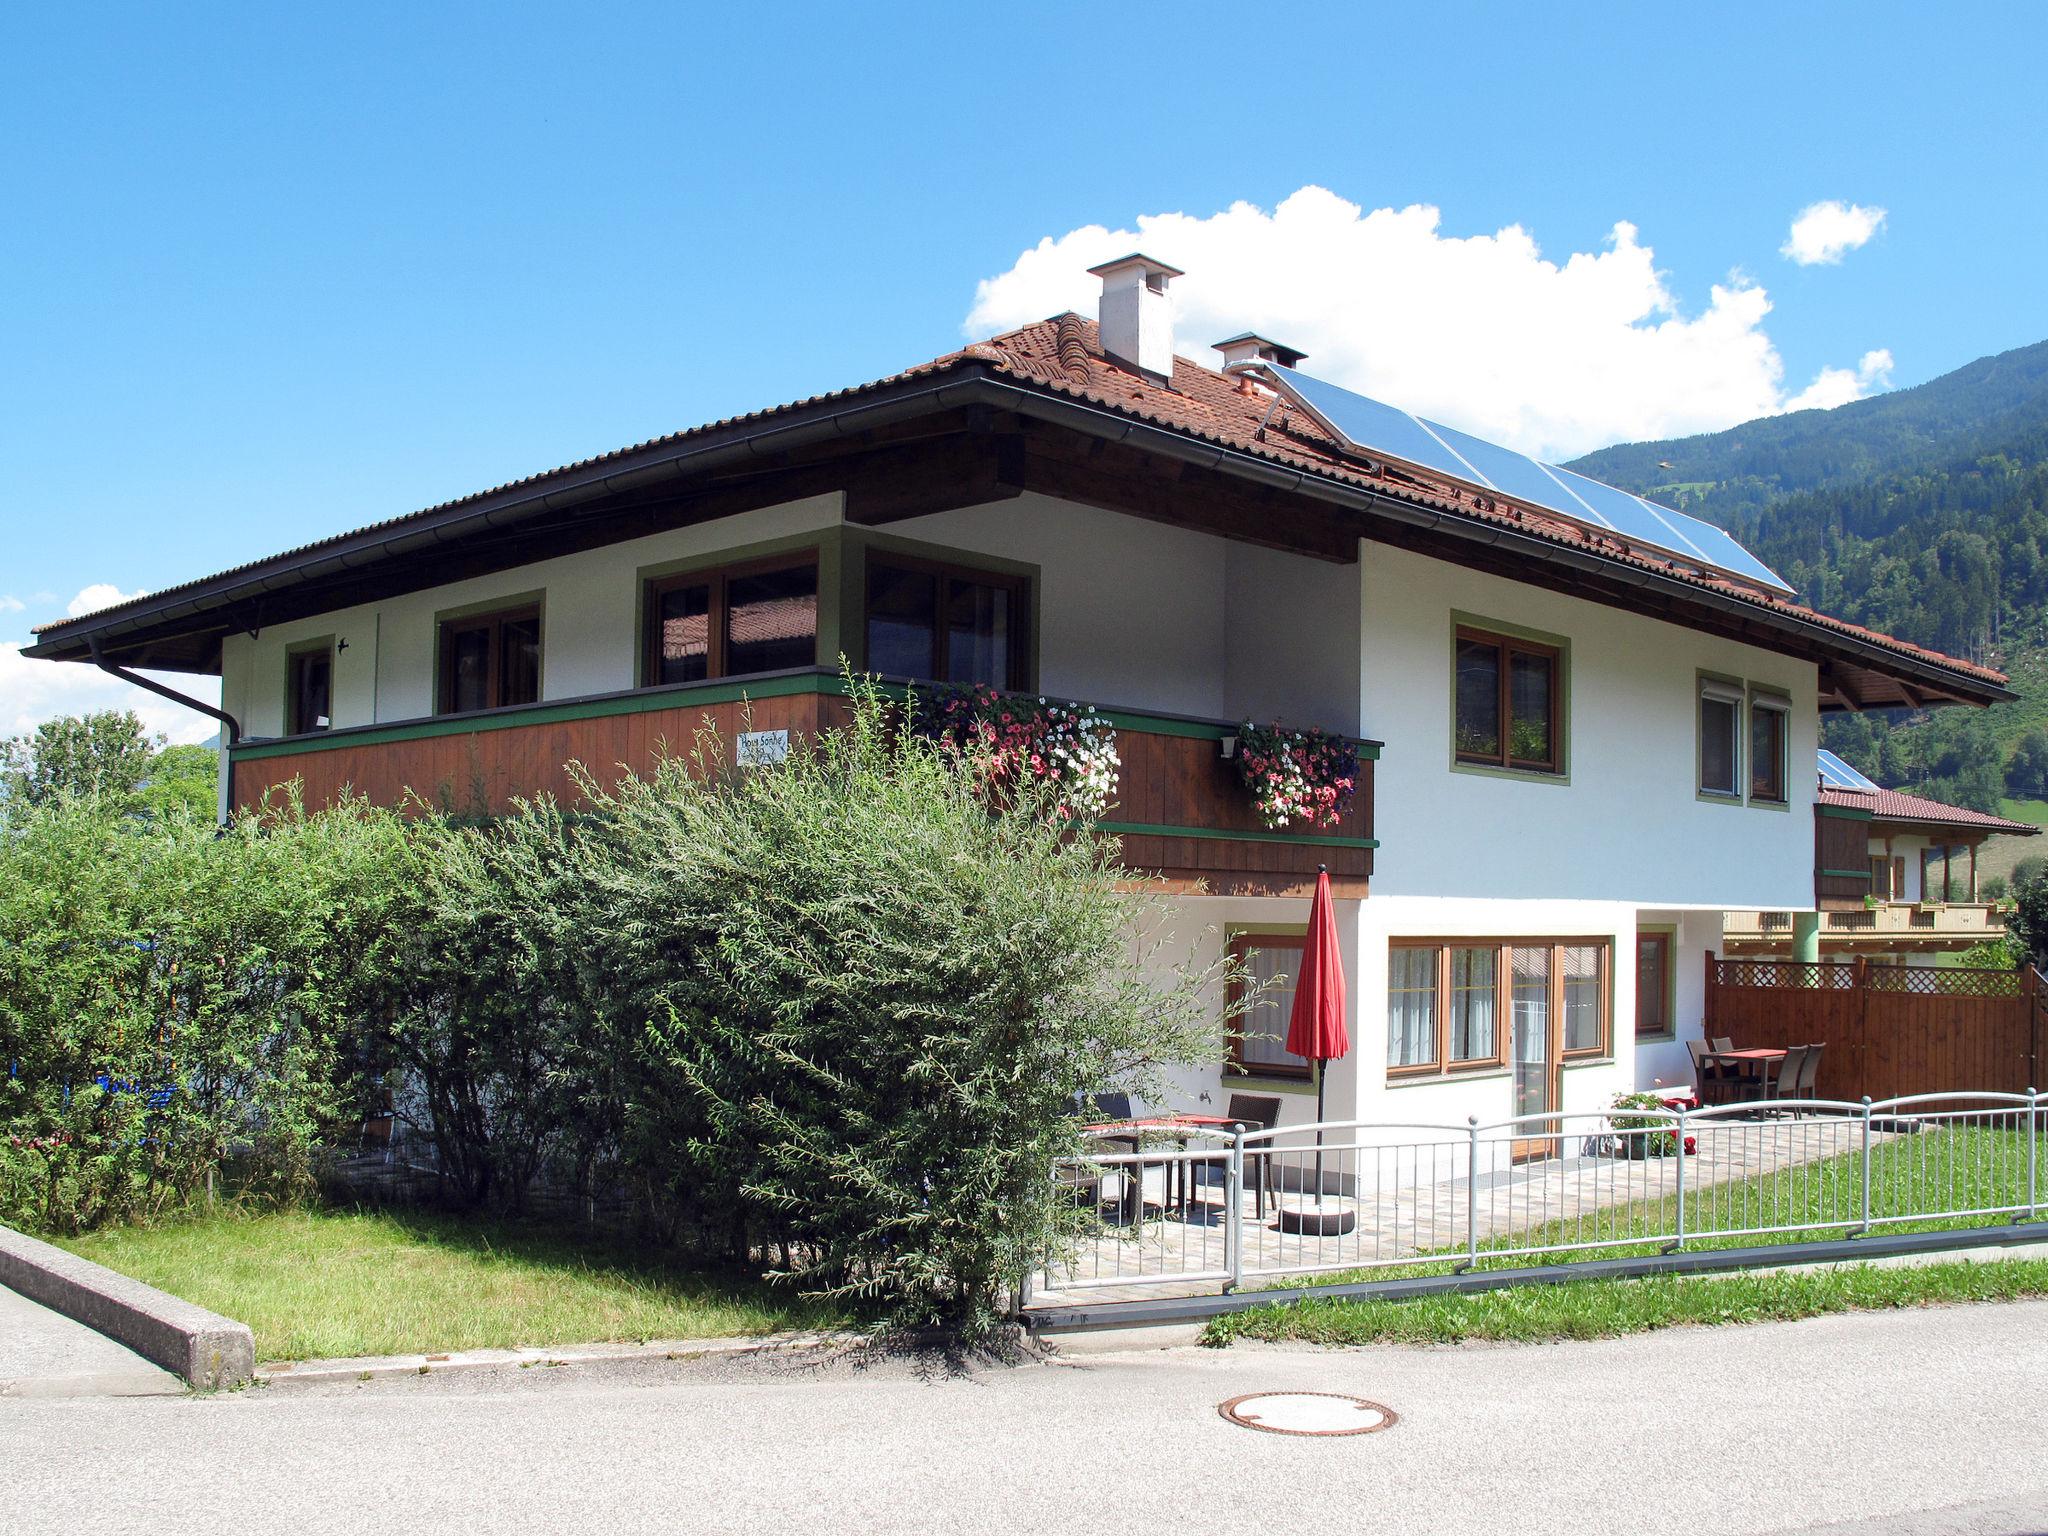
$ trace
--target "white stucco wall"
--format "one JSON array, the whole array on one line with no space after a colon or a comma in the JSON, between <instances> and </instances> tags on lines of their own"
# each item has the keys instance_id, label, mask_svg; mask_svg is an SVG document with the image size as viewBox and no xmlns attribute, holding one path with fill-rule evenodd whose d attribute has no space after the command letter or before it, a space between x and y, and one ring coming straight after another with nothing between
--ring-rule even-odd
<instances>
[{"instance_id":1,"label":"white stucco wall","mask_svg":"<svg viewBox=\"0 0 2048 1536\"><path fill-rule=\"evenodd\" d=\"M1812 761L1817 739L1817 670L1811 663L1389 548L1368 545L1360 570L1363 592L1363 731L1388 743L1377 768L1374 898L1460 894L1477 897L1612 900L1647 906L1806 907L1812 903L1812 775L1797 768ZM1570 644L1566 711L1568 783L1452 770L1451 762L1453 612L1561 636ZM1781 689L1790 696L1790 811L1701 802L1696 793L1697 673L1702 669Z\"/></svg>"},{"instance_id":2,"label":"white stucco wall","mask_svg":"<svg viewBox=\"0 0 2048 1536\"><path fill-rule=\"evenodd\" d=\"M392 598L381 603L267 627L258 636L230 635L223 652L224 707L238 716L250 737L282 733L287 656L293 645L331 634L350 642L336 657L335 726L341 727L414 718L434 713L436 616L451 610L539 591L543 608L542 699L559 699L633 688L639 651L637 573L645 568L831 527L840 521L841 497L835 493L719 519Z\"/></svg>"}]
</instances>

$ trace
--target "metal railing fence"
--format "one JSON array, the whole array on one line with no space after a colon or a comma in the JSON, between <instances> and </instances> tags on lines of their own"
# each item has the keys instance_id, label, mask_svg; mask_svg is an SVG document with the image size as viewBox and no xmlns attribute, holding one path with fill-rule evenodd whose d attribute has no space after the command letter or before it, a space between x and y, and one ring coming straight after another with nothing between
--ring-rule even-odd
<instances>
[{"instance_id":1,"label":"metal railing fence","mask_svg":"<svg viewBox=\"0 0 2048 1536\"><path fill-rule=\"evenodd\" d=\"M2041 1217L2048 1125L2039 1094L1937 1093L1877 1101L1775 1100L1699 1108L1553 1112L1465 1125L1344 1121L1270 1130L1170 1131L1170 1143L1119 1146L1061 1164L1055 1176L1085 1228L1068 1259L1033 1278L1035 1295L1111 1287L1228 1288L1271 1276L1475 1267L1538 1258L1552 1263L1698 1246L1730 1246Z\"/></svg>"}]
</instances>

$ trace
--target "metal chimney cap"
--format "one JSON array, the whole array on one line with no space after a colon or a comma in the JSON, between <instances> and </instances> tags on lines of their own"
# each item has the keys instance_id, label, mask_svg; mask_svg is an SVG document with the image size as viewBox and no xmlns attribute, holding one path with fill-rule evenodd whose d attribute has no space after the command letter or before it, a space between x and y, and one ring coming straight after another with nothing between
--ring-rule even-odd
<instances>
[{"instance_id":1,"label":"metal chimney cap","mask_svg":"<svg viewBox=\"0 0 2048 1536\"><path fill-rule=\"evenodd\" d=\"M1255 363L1267 363L1284 368L1293 368L1306 358L1307 353L1253 332L1245 332L1213 344L1214 349L1223 355L1226 368Z\"/></svg>"}]
</instances>

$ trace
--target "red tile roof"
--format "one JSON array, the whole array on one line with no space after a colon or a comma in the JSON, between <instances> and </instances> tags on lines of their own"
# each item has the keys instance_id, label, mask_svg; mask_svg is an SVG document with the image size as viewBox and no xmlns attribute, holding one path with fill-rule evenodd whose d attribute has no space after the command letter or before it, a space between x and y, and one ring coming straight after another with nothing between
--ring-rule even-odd
<instances>
[{"instance_id":1,"label":"red tile roof","mask_svg":"<svg viewBox=\"0 0 2048 1536\"><path fill-rule=\"evenodd\" d=\"M1239 452L1418 505L1501 526L1712 591L2001 687L2004 674L1817 612L1760 588L1622 543L1538 507L1422 474L1360 463L1302 414L1273 407L1273 399L1222 373L1176 356L1170 387L1123 368L1101 353L1096 323L1070 311L870 382L726 419L592 457L342 534L84 616L36 627L38 636L143 606L155 606L190 588L321 551L323 547L453 510L471 503L721 430L845 400L886 386L978 365L1048 393L1073 398Z\"/></svg>"},{"instance_id":2,"label":"red tile roof","mask_svg":"<svg viewBox=\"0 0 2048 1536\"><path fill-rule=\"evenodd\" d=\"M957 357L976 357L1015 377L1229 447L1412 502L1503 525L1741 599L2002 686L2005 674L1807 608L1763 589L1619 542L1533 505L1423 474L1377 469L1358 462L1302 413L1273 409L1272 395L1251 391L1232 377L1176 356L1170 389L1122 368L1100 353L1095 323L1070 312L966 348Z\"/></svg>"},{"instance_id":3,"label":"red tile roof","mask_svg":"<svg viewBox=\"0 0 2048 1536\"><path fill-rule=\"evenodd\" d=\"M1937 801L1893 790L1853 791L1822 788L1817 799L1823 805L1870 811L1874 820L1910 822L1951 826L1962 829L2028 836L2036 835L2043 829L2034 825L1944 804Z\"/></svg>"}]
</instances>

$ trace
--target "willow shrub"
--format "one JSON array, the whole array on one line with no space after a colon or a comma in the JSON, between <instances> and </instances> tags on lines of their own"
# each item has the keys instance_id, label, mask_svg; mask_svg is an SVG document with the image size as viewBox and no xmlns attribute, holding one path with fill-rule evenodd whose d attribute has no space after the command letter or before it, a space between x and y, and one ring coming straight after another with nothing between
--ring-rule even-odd
<instances>
[{"instance_id":1,"label":"willow shrub","mask_svg":"<svg viewBox=\"0 0 2048 1536\"><path fill-rule=\"evenodd\" d=\"M254 1190L288 1196L308 1187L313 1149L353 1118L353 1024L375 983L362 962L371 932L394 920L413 898L398 875L405 830L396 816L355 806L313 817L289 803L225 832L183 810L139 819L117 800L63 796L14 812L0 831L0 1221L69 1232L182 1203L233 1155Z\"/></svg>"},{"instance_id":2,"label":"willow shrub","mask_svg":"<svg viewBox=\"0 0 2048 1536\"><path fill-rule=\"evenodd\" d=\"M621 1023L638 1029L623 1125L627 1163L724 1229L738 1253L773 1248L803 1291L866 1305L893 1323L975 1332L989 1325L1016 1278L1066 1249L1081 1215L1053 1180L1055 1159L1078 1150L1073 1096L1111 1083L1157 1095L1162 1068L1218 1057L1220 972L1173 953L1169 913L1123 889L1114 840L1059 821L1052 802L1006 794L997 808L948 748L891 728L887 705L857 687L853 726L800 745L775 767L730 769L716 740L700 740L695 758L609 788L587 783L590 815L571 852L595 942L586 947L590 993L609 995Z\"/></svg>"}]
</instances>

